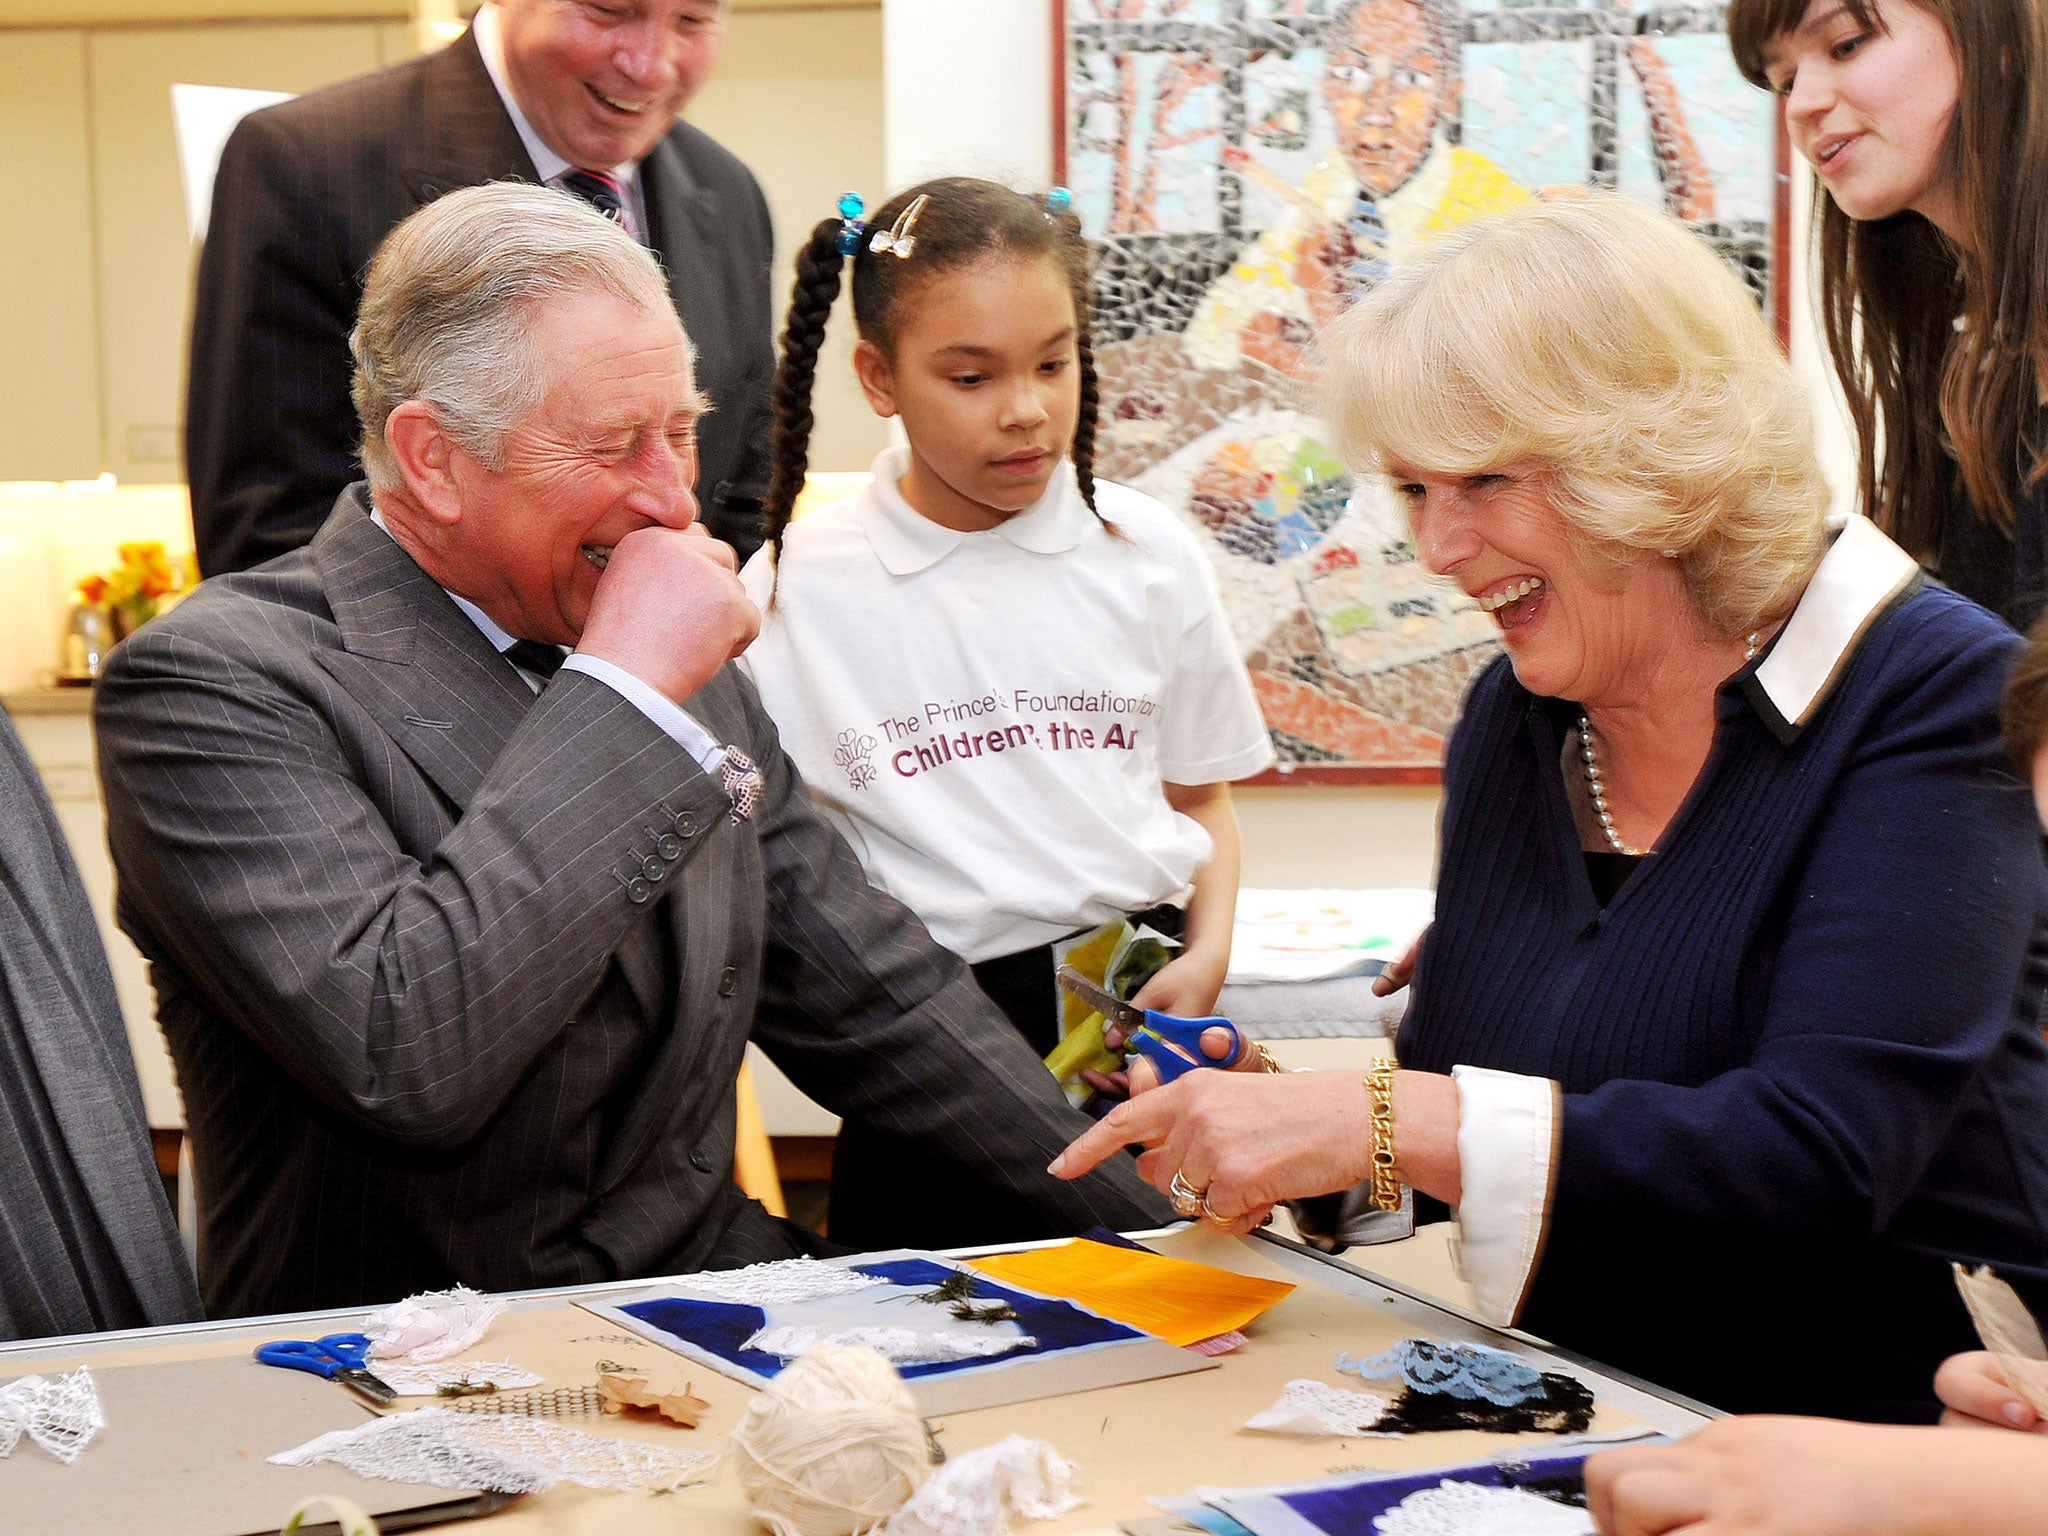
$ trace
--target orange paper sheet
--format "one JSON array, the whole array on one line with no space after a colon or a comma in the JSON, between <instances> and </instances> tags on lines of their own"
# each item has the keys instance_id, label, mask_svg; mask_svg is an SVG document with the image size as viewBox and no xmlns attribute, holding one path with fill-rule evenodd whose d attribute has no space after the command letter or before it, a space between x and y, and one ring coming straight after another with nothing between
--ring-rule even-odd
<instances>
[{"instance_id":1,"label":"orange paper sheet","mask_svg":"<svg viewBox=\"0 0 2048 1536\"><path fill-rule=\"evenodd\" d=\"M1244 1276L1210 1266L1076 1238L1064 1245L972 1259L966 1262L995 1278L1050 1296L1071 1300L1179 1346L1186 1346L1246 1326L1296 1289L1292 1284Z\"/></svg>"}]
</instances>

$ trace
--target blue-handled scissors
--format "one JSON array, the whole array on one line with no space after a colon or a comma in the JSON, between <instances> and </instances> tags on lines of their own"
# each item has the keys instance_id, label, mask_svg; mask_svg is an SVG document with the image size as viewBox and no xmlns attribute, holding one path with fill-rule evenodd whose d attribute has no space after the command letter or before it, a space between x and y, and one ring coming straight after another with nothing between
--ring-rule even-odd
<instances>
[{"instance_id":1,"label":"blue-handled scissors","mask_svg":"<svg viewBox=\"0 0 2048 1536\"><path fill-rule=\"evenodd\" d=\"M258 1346L253 1358L267 1365L306 1371L341 1383L377 1406L385 1406L396 1400L397 1391L367 1369L368 1337L360 1333L336 1333L313 1341L301 1340L275 1341Z\"/></svg>"},{"instance_id":2,"label":"blue-handled scissors","mask_svg":"<svg viewBox=\"0 0 2048 1536\"><path fill-rule=\"evenodd\" d=\"M1058 971L1058 983L1122 1031L1131 1048L1153 1062L1162 1083L1173 1081L1186 1072L1201 1067L1222 1067L1237 1059L1243 1044L1237 1028L1224 1017L1186 1018L1141 1008L1123 1001L1070 966ZM1210 1028L1227 1031L1232 1048L1222 1060L1212 1060L1201 1051L1201 1035Z\"/></svg>"}]
</instances>

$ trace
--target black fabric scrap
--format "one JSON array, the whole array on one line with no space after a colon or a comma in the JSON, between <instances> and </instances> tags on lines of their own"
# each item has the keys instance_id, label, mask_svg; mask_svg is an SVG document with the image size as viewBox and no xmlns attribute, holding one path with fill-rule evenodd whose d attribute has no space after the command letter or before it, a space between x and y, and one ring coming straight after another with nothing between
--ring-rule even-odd
<instances>
[{"instance_id":1,"label":"black fabric scrap","mask_svg":"<svg viewBox=\"0 0 2048 1536\"><path fill-rule=\"evenodd\" d=\"M1474 1430L1502 1433L1540 1432L1562 1434L1582 1433L1590 1424L1595 1400L1590 1390L1574 1377L1561 1373L1543 1372L1543 1395L1508 1407L1482 1399L1420 1392L1408 1386L1372 1428L1375 1433L1423 1433L1456 1430Z\"/></svg>"}]
</instances>

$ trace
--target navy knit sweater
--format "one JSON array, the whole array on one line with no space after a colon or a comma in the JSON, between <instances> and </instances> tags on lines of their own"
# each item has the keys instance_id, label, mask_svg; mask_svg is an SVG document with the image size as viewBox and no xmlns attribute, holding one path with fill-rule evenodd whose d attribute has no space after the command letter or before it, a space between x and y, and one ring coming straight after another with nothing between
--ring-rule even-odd
<instances>
[{"instance_id":1,"label":"navy knit sweater","mask_svg":"<svg viewBox=\"0 0 2048 1536\"><path fill-rule=\"evenodd\" d=\"M1563 1105L1547 1240L1521 1324L1565 1346L1724 1408L1930 1418L1935 1364L1975 1342L1947 1271L1949 1259L1994 1263L2041 1313L2048 1302L2048 1054L2035 1027L2048 955L2048 881L2029 795L2000 754L1996 704L2019 639L1975 605L1931 584L1911 591L1869 625L1803 729L1785 723L1748 666L1717 695L1715 742L1699 779L1659 846L1603 911L1593 896L1560 769L1560 748L1579 707L1530 695L1502 657L1477 678L1447 757L1439 903L1399 1042L1403 1065L1442 1072L1462 1062L1557 1080Z\"/></svg>"}]
</instances>

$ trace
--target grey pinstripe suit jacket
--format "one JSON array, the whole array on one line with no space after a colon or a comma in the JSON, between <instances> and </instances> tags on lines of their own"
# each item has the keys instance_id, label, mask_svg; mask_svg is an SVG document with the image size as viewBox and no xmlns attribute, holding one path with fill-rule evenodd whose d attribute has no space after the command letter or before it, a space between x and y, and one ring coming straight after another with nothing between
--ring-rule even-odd
<instances>
[{"instance_id":1,"label":"grey pinstripe suit jacket","mask_svg":"<svg viewBox=\"0 0 2048 1536\"><path fill-rule=\"evenodd\" d=\"M537 698L427 575L368 519L361 487L351 487L309 548L213 582L118 648L95 708L122 922L149 959L188 1111L202 1213L200 1275L212 1316L376 1302L457 1280L496 1289L667 1273L789 1255L788 1233L733 1186L734 1080L750 1030L801 1086L827 1104L916 1137L1024 1195L1065 1228L1157 1222L1166 1210L1126 1161L1071 1187L1040 1171L1082 1123L1020 1040L906 909L867 887L856 859L811 809L752 690L728 668L691 701L695 716L763 764L767 786L753 822L734 825L722 787L626 701L590 677L564 672Z\"/></svg>"}]
</instances>

